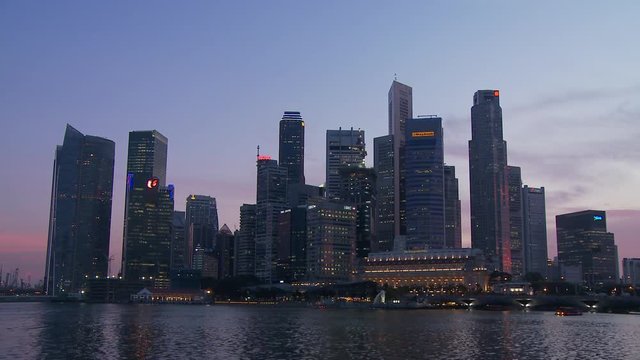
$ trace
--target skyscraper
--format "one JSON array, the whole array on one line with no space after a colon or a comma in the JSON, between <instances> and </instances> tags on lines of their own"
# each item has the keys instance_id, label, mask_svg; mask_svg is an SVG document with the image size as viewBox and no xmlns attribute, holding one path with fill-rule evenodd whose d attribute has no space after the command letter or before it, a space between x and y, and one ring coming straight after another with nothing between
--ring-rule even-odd
<instances>
[{"instance_id":1,"label":"skyscraper","mask_svg":"<svg viewBox=\"0 0 640 360\"><path fill-rule=\"evenodd\" d=\"M389 135L393 135L394 188L394 236L406 235L405 200L404 177L404 164L405 123L407 119L413 118L412 97L412 88L394 80L390 88L388 95Z\"/></svg>"},{"instance_id":2,"label":"skyscraper","mask_svg":"<svg viewBox=\"0 0 640 360\"><path fill-rule=\"evenodd\" d=\"M328 198L333 199L339 198L340 192L340 179L339 169L345 167L364 167L366 154L365 145L365 137L364 130L355 130L352 128L349 130L343 130L340 127L339 130L327 130L326 137L326 194Z\"/></svg>"},{"instance_id":3,"label":"skyscraper","mask_svg":"<svg viewBox=\"0 0 640 360\"><path fill-rule=\"evenodd\" d=\"M112 199L115 145L113 141L95 136L84 135L67 124L63 144L56 147L53 173L48 240L44 283L47 295L58 295L62 293L79 292L84 286L87 278L104 277L108 276L108 265Z\"/></svg>"},{"instance_id":4,"label":"skyscraper","mask_svg":"<svg viewBox=\"0 0 640 360\"><path fill-rule=\"evenodd\" d=\"M218 232L218 219L216 198L204 195L189 195L186 200L186 210L185 225L187 229L187 243L190 244L191 256L193 256L193 249L199 246L209 252L213 251L215 246L216 236Z\"/></svg>"},{"instance_id":5,"label":"skyscraper","mask_svg":"<svg viewBox=\"0 0 640 360\"><path fill-rule=\"evenodd\" d=\"M288 169L287 184L305 184L304 169L304 134L305 124L299 112L290 111L286 111L283 116L280 122L279 139L279 165Z\"/></svg>"},{"instance_id":6,"label":"skyscraper","mask_svg":"<svg viewBox=\"0 0 640 360\"><path fill-rule=\"evenodd\" d=\"M357 258L363 258L367 256L371 250L372 242L374 241L375 225L375 209L376 197L375 193L376 181L376 177L374 169L370 168L351 168L347 167L339 170L341 178L340 201L348 205L355 207L357 216L356 219L356 235L355 254Z\"/></svg>"},{"instance_id":7,"label":"skyscraper","mask_svg":"<svg viewBox=\"0 0 640 360\"><path fill-rule=\"evenodd\" d=\"M462 243L461 206L461 202L459 198L459 187L455 172L455 166L444 166L445 218L445 248L462 248Z\"/></svg>"},{"instance_id":8,"label":"skyscraper","mask_svg":"<svg viewBox=\"0 0 640 360\"><path fill-rule=\"evenodd\" d=\"M171 271L183 270L189 268L189 266L191 255L190 247L187 241L185 222L185 211L174 211L173 215L172 226L171 265Z\"/></svg>"},{"instance_id":9,"label":"skyscraper","mask_svg":"<svg viewBox=\"0 0 640 360\"><path fill-rule=\"evenodd\" d=\"M640 286L640 258L623 258L623 283L628 284L634 286Z\"/></svg>"},{"instance_id":10,"label":"skyscraper","mask_svg":"<svg viewBox=\"0 0 640 360\"><path fill-rule=\"evenodd\" d=\"M521 171L520 167L512 166L507 166L509 196L509 211L510 233L510 242L512 267L511 274L516 278L520 278L525 275L524 271L523 240L523 224L522 201L522 188Z\"/></svg>"},{"instance_id":11,"label":"skyscraper","mask_svg":"<svg viewBox=\"0 0 640 360\"><path fill-rule=\"evenodd\" d=\"M405 180L404 184L406 197L405 213L406 217L406 250L441 249L445 247L444 159L442 119L434 116L406 119L405 126L404 165Z\"/></svg>"},{"instance_id":12,"label":"skyscraper","mask_svg":"<svg viewBox=\"0 0 640 360\"><path fill-rule=\"evenodd\" d=\"M278 165L277 161L267 156L258 156L257 163L257 181L256 214L255 267L255 276L261 281L265 283L271 283L274 279L277 262L278 240L278 219L280 212L286 209L287 182L287 169Z\"/></svg>"},{"instance_id":13,"label":"skyscraper","mask_svg":"<svg viewBox=\"0 0 640 360\"><path fill-rule=\"evenodd\" d=\"M236 237L236 242L234 248L235 258L234 269L235 267L234 274L237 276L255 276L255 247L256 225L256 204L243 204L240 208L240 228Z\"/></svg>"},{"instance_id":14,"label":"skyscraper","mask_svg":"<svg viewBox=\"0 0 640 360\"><path fill-rule=\"evenodd\" d=\"M544 276L548 270L547 262L548 258L547 249L547 234L546 221L545 198L545 191L544 187L538 188L534 188L524 185L522 191L523 241L525 273L538 273Z\"/></svg>"},{"instance_id":15,"label":"skyscraper","mask_svg":"<svg viewBox=\"0 0 640 360\"><path fill-rule=\"evenodd\" d=\"M376 175L376 196L375 219L375 241L371 244L373 252L392 251L395 232L395 217L394 213L395 209L394 174L394 148L393 135L380 136L374 139L374 168Z\"/></svg>"},{"instance_id":16,"label":"skyscraper","mask_svg":"<svg viewBox=\"0 0 640 360\"><path fill-rule=\"evenodd\" d=\"M129 139L127 165L127 176L122 264L122 274L126 280L153 280L157 286L165 286L169 278L169 273L171 253L171 231L173 215L173 185L165 186L166 177L167 147L168 139L157 131L134 131L129 133Z\"/></svg>"},{"instance_id":17,"label":"skyscraper","mask_svg":"<svg viewBox=\"0 0 640 360\"><path fill-rule=\"evenodd\" d=\"M352 274L355 251L356 223L356 208L339 203L326 200L314 205L310 205L307 210L307 276L309 280L324 283L332 283L349 280Z\"/></svg>"},{"instance_id":18,"label":"skyscraper","mask_svg":"<svg viewBox=\"0 0 640 360\"><path fill-rule=\"evenodd\" d=\"M614 242L614 234L607 232L606 223L606 212L596 210L586 210L583 211L556 216L556 228L558 247L558 259L562 272L562 267L577 267L581 269L582 279L589 286L596 286L606 283L614 283L618 281L618 263L617 248Z\"/></svg>"},{"instance_id":19,"label":"skyscraper","mask_svg":"<svg viewBox=\"0 0 640 360\"><path fill-rule=\"evenodd\" d=\"M278 254L278 279L287 283L303 281L306 277L307 222L306 224L307 205L301 205L282 211L279 217L279 225L278 235L279 239Z\"/></svg>"},{"instance_id":20,"label":"skyscraper","mask_svg":"<svg viewBox=\"0 0 640 360\"><path fill-rule=\"evenodd\" d=\"M234 276L234 252L235 238L233 234L226 224L224 224L216 236L216 240L215 253L217 257L219 269L218 272L218 277L221 279Z\"/></svg>"},{"instance_id":21,"label":"skyscraper","mask_svg":"<svg viewBox=\"0 0 640 360\"><path fill-rule=\"evenodd\" d=\"M508 187L507 170L507 148L506 143L503 139L502 122L502 110L500 106L498 90L479 90L474 95L474 104L471 109L472 138L469 143L470 189L471 217L471 237L472 247L483 250L488 259L488 268L511 273L511 258Z\"/></svg>"}]
</instances>

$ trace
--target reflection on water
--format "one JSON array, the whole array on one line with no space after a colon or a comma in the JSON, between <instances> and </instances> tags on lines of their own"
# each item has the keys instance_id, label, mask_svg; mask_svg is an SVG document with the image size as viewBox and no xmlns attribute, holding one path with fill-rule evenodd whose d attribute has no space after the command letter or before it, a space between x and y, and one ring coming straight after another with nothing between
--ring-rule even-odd
<instances>
[{"instance_id":1,"label":"reflection on water","mask_svg":"<svg viewBox=\"0 0 640 360\"><path fill-rule=\"evenodd\" d=\"M173 359L177 358L266 359L304 358L309 359L541 359L640 359L640 317L627 315L595 314L573 317L556 317L551 313L542 313L418 310L366 310L287 308L263 306L224 306L77 304L14 303L0 305L0 358L19 359L26 358L49 359Z\"/></svg>"}]
</instances>

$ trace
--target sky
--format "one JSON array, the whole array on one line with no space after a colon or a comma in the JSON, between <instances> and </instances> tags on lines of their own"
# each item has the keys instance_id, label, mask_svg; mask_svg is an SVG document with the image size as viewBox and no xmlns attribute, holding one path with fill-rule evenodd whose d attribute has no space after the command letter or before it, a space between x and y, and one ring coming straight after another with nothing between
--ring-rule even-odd
<instances>
[{"instance_id":1,"label":"sky","mask_svg":"<svg viewBox=\"0 0 640 360\"><path fill-rule=\"evenodd\" d=\"M640 49L638 45L640 1L561 1L514 2L508 1L188 1L25 1L0 1L0 187L5 191L0 202L0 265L5 273L19 267L21 276L35 283L43 277L55 146L62 143L66 123L86 134L105 137L116 142L111 240L112 274L120 270L127 140L129 131L156 129L169 138L167 180L176 186L176 210L183 210L189 193L216 196L221 223L237 229L240 204L255 202L255 156L257 144L263 153L277 157L278 123L284 111L301 111L306 127L305 173L308 184L322 184L325 177L325 131L331 129L356 127L365 130L369 165L373 162L373 138L387 133L387 93L394 77L413 88L414 115L441 115L445 134L445 162L455 166L460 182L463 218L463 246L470 246L468 159L470 132L470 109L474 92L480 89L500 89L509 165L521 166L524 184L546 188L549 257L556 255L555 215L586 209L607 210L609 231L614 232L620 257L639 257L640 183Z\"/></svg>"}]
</instances>

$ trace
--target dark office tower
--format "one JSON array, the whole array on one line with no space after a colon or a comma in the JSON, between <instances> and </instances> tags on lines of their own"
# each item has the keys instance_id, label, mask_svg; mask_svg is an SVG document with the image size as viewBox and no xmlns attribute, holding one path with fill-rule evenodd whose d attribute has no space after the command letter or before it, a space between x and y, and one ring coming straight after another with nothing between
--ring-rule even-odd
<instances>
[{"instance_id":1,"label":"dark office tower","mask_svg":"<svg viewBox=\"0 0 640 360\"><path fill-rule=\"evenodd\" d=\"M189 195L186 200L186 218L185 223L187 230L187 242L190 247L192 257L194 249L199 246L209 253L214 249L216 235L218 231L218 219L216 199L210 196L202 195Z\"/></svg>"},{"instance_id":2,"label":"dark office tower","mask_svg":"<svg viewBox=\"0 0 640 360\"><path fill-rule=\"evenodd\" d=\"M285 283L299 282L306 279L306 264L307 230L306 218L307 210L307 205L302 205L282 211L279 216L278 235L279 239L277 280L287 282Z\"/></svg>"},{"instance_id":3,"label":"dark office tower","mask_svg":"<svg viewBox=\"0 0 640 360\"><path fill-rule=\"evenodd\" d=\"M279 165L288 169L287 184L305 184L304 169L304 135L305 125L299 112L286 111L283 116L280 122L279 139Z\"/></svg>"},{"instance_id":4,"label":"dark office tower","mask_svg":"<svg viewBox=\"0 0 640 360\"><path fill-rule=\"evenodd\" d=\"M171 265L170 267L171 271L175 271L187 269L191 255L190 247L188 246L186 233L185 220L185 211L174 211L173 216L171 232L172 233L171 258Z\"/></svg>"},{"instance_id":5,"label":"dark office tower","mask_svg":"<svg viewBox=\"0 0 640 360\"><path fill-rule=\"evenodd\" d=\"M240 229L239 229L234 248L235 255L234 272L236 276L251 276L255 275L255 247L256 225L256 204L243 204L240 208Z\"/></svg>"},{"instance_id":6,"label":"dark office tower","mask_svg":"<svg viewBox=\"0 0 640 360\"><path fill-rule=\"evenodd\" d=\"M462 248L461 203L459 196L459 189L458 180L455 174L455 166L444 166L444 172L445 210L445 248Z\"/></svg>"},{"instance_id":7,"label":"dark office tower","mask_svg":"<svg viewBox=\"0 0 640 360\"><path fill-rule=\"evenodd\" d=\"M394 137L393 144L394 154L393 158L394 164L394 236L406 235L405 201L404 176L404 162L405 126L406 120L413 117L412 102L412 88L394 80L388 94L389 134Z\"/></svg>"},{"instance_id":8,"label":"dark office tower","mask_svg":"<svg viewBox=\"0 0 640 360\"><path fill-rule=\"evenodd\" d=\"M583 211L556 216L556 225L558 253L558 258L561 268L574 266L581 269L582 279L587 286L598 286L604 283L614 283L618 281L618 263L617 248L614 242L614 234L607 232L606 223L606 215L604 211L590 210Z\"/></svg>"},{"instance_id":9,"label":"dark office tower","mask_svg":"<svg viewBox=\"0 0 640 360\"><path fill-rule=\"evenodd\" d=\"M471 237L472 247L483 250L488 259L488 267L492 270L498 270L511 273L511 266L510 225L509 221L507 165L507 148L506 143L503 139L502 122L502 112L499 101L499 90L478 90L474 96L474 104L471 109L472 138L469 142L470 188L471 218Z\"/></svg>"},{"instance_id":10,"label":"dark office tower","mask_svg":"<svg viewBox=\"0 0 640 360\"><path fill-rule=\"evenodd\" d=\"M159 285L169 278L171 247L171 231L173 216L173 186L165 187L168 139L154 129L153 131L134 131L129 133L124 231L122 263L122 272L125 279L130 280L150 280L157 281Z\"/></svg>"},{"instance_id":11,"label":"dark office tower","mask_svg":"<svg viewBox=\"0 0 640 360\"><path fill-rule=\"evenodd\" d=\"M255 276L261 281L265 283L271 283L275 278L275 273L277 260L278 242L278 219L280 212L286 209L286 189L287 169L278 165L277 161L267 156L259 156L257 160L257 182L256 215L255 260Z\"/></svg>"},{"instance_id":12,"label":"dark office tower","mask_svg":"<svg viewBox=\"0 0 640 360\"><path fill-rule=\"evenodd\" d=\"M309 206L307 210L307 276L311 282L332 283L350 280L353 268L355 249L356 225L356 207L346 206L340 202L333 202L326 200L314 205Z\"/></svg>"},{"instance_id":13,"label":"dark office tower","mask_svg":"<svg viewBox=\"0 0 640 360\"><path fill-rule=\"evenodd\" d=\"M511 260L512 264L511 273L514 278L518 279L525 275L524 253L523 246L523 221L522 198L522 188L521 171L520 167L512 166L507 167L509 195L509 212L510 234Z\"/></svg>"},{"instance_id":14,"label":"dark office tower","mask_svg":"<svg viewBox=\"0 0 640 360\"><path fill-rule=\"evenodd\" d=\"M287 197L288 207L293 208L302 205L306 205L310 204L319 199L324 197L324 188L322 187L304 184L290 184L290 186L287 186Z\"/></svg>"},{"instance_id":15,"label":"dark office tower","mask_svg":"<svg viewBox=\"0 0 640 360\"><path fill-rule=\"evenodd\" d=\"M395 211L394 200L395 195L394 190L394 146L393 135L385 136L374 138L374 168L376 175L376 191L375 224L375 240L372 244L372 252L392 251L395 232L394 211Z\"/></svg>"},{"instance_id":16,"label":"dark office tower","mask_svg":"<svg viewBox=\"0 0 640 360\"><path fill-rule=\"evenodd\" d=\"M65 293L79 292L85 285L85 279L98 277L103 278L108 276L109 243L112 202L113 178L115 145L113 141L95 136L84 135L67 124L63 144L56 147L53 173L49 228L44 284L47 295L59 295Z\"/></svg>"},{"instance_id":17,"label":"dark office tower","mask_svg":"<svg viewBox=\"0 0 640 360\"><path fill-rule=\"evenodd\" d=\"M538 188L531 188L524 184L522 191L523 241L525 273L538 273L544 276L547 271L547 233L546 222L545 199L545 192L544 187Z\"/></svg>"},{"instance_id":18,"label":"dark office tower","mask_svg":"<svg viewBox=\"0 0 640 360\"><path fill-rule=\"evenodd\" d=\"M234 262L234 248L235 242L234 235L225 223L216 236L216 240L215 253L217 257L219 266L218 277L221 279L233 276Z\"/></svg>"},{"instance_id":19,"label":"dark office tower","mask_svg":"<svg viewBox=\"0 0 640 360\"><path fill-rule=\"evenodd\" d=\"M375 209L376 197L375 193L376 183L376 175L373 168L355 168L348 167L339 169L341 180L340 198L342 202L356 208L357 217L356 220L356 234L355 253L357 258L366 258L371 250L371 245L374 241L375 226Z\"/></svg>"},{"instance_id":20,"label":"dark office tower","mask_svg":"<svg viewBox=\"0 0 640 360\"><path fill-rule=\"evenodd\" d=\"M364 159L366 155L364 130L355 130L352 128L349 130L342 130L340 127L339 130L327 130L326 137L326 194L329 199L338 199L340 191L340 178L339 169L345 167L365 167Z\"/></svg>"},{"instance_id":21,"label":"dark office tower","mask_svg":"<svg viewBox=\"0 0 640 360\"><path fill-rule=\"evenodd\" d=\"M419 118L407 119L405 123L405 159L404 163L406 203L406 250L441 249L445 247L444 159L442 119L435 116L429 116Z\"/></svg>"}]
</instances>

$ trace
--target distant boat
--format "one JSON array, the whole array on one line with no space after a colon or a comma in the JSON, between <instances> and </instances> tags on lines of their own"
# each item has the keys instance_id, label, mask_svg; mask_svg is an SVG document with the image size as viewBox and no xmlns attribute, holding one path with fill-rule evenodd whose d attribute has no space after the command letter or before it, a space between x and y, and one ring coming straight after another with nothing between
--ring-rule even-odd
<instances>
[{"instance_id":1,"label":"distant boat","mask_svg":"<svg viewBox=\"0 0 640 360\"><path fill-rule=\"evenodd\" d=\"M560 307L556 310L555 315L560 316L578 316L583 315L582 311L580 309L571 307Z\"/></svg>"}]
</instances>

